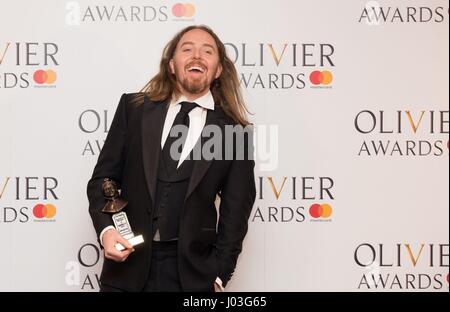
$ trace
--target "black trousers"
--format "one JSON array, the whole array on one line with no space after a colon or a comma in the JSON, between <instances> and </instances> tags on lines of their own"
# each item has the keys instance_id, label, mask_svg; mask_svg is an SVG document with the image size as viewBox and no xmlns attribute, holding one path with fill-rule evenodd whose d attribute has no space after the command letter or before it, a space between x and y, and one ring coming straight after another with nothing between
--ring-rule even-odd
<instances>
[{"instance_id":1,"label":"black trousers","mask_svg":"<svg viewBox=\"0 0 450 312\"><path fill-rule=\"evenodd\" d=\"M173 241L161 242L153 241L152 246L152 252L151 267L146 285L143 290L145 292L182 292L179 275L177 258L177 241Z\"/></svg>"},{"instance_id":2,"label":"black trousers","mask_svg":"<svg viewBox=\"0 0 450 312\"><path fill-rule=\"evenodd\" d=\"M146 285L142 291L147 292L180 292L182 291L179 277L177 259L177 241L159 242L153 241L152 246L151 266ZM104 284L100 286L100 292L121 292L124 291Z\"/></svg>"}]
</instances>

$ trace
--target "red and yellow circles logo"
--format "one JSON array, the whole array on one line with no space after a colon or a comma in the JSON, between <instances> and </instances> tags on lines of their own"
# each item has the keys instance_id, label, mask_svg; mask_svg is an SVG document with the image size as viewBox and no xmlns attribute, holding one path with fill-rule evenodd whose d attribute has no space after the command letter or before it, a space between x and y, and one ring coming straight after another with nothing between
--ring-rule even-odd
<instances>
[{"instance_id":1,"label":"red and yellow circles logo","mask_svg":"<svg viewBox=\"0 0 450 312\"><path fill-rule=\"evenodd\" d=\"M326 219L330 218L333 212L333 211L332 207L328 204L313 204L309 209L310 216L316 219L323 218L321 219Z\"/></svg>"},{"instance_id":2,"label":"red and yellow circles logo","mask_svg":"<svg viewBox=\"0 0 450 312\"><path fill-rule=\"evenodd\" d=\"M172 12L175 17L182 18L190 18L194 16L196 11L195 7L193 4L187 3L176 3L172 8Z\"/></svg>"},{"instance_id":3,"label":"red and yellow circles logo","mask_svg":"<svg viewBox=\"0 0 450 312\"><path fill-rule=\"evenodd\" d=\"M310 75L310 80L313 85L328 85L332 83L333 79L333 74L329 71L313 71Z\"/></svg>"},{"instance_id":4,"label":"red and yellow circles logo","mask_svg":"<svg viewBox=\"0 0 450 312\"><path fill-rule=\"evenodd\" d=\"M33 210L33 214L36 218L40 219L45 218L49 219L53 218L56 214L56 208L54 205L50 204L38 204L34 206Z\"/></svg>"},{"instance_id":5,"label":"red and yellow circles logo","mask_svg":"<svg viewBox=\"0 0 450 312\"><path fill-rule=\"evenodd\" d=\"M56 72L52 70L48 69L50 70L36 70L33 76L34 81L38 84L45 84L49 85L54 83L56 81L57 77Z\"/></svg>"}]
</instances>

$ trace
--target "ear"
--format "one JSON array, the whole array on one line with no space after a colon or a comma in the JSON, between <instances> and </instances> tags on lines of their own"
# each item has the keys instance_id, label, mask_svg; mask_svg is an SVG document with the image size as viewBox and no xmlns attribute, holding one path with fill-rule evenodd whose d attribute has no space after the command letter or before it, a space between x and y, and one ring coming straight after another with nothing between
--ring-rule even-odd
<instances>
[{"instance_id":1,"label":"ear","mask_svg":"<svg viewBox=\"0 0 450 312\"><path fill-rule=\"evenodd\" d=\"M172 74L175 74L174 63L173 59L170 59L169 64L170 70Z\"/></svg>"},{"instance_id":2,"label":"ear","mask_svg":"<svg viewBox=\"0 0 450 312\"><path fill-rule=\"evenodd\" d=\"M222 64L219 64L218 68L216 72L215 79L219 78L221 74L223 69Z\"/></svg>"}]
</instances>

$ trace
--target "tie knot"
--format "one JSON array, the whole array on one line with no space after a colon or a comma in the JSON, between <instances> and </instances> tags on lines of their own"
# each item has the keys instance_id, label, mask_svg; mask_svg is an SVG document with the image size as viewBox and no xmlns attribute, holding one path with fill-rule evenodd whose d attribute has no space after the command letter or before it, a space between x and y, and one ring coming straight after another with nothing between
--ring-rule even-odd
<instances>
[{"instance_id":1,"label":"tie knot","mask_svg":"<svg viewBox=\"0 0 450 312\"><path fill-rule=\"evenodd\" d=\"M183 101L185 102L180 102L181 108L180 112L187 114L193 109L198 106L198 104L194 102L189 102Z\"/></svg>"}]
</instances>

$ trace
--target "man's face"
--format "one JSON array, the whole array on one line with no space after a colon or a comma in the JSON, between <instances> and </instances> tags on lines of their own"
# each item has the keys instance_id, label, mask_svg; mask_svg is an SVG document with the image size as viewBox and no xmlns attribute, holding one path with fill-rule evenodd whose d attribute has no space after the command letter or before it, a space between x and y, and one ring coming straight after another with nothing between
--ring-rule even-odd
<instances>
[{"instance_id":1,"label":"man's face","mask_svg":"<svg viewBox=\"0 0 450 312\"><path fill-rule=\"evenodd\" d=\"M208 33L200 29L194 29L184 34L177 46L173 59L170 60L170 67L172 74L175 74L178 86L182 94L188 97L201 96L207 93L213 80L219 77L222 71L222 67L219 63L219 56L216 44L212 36Z\"/></svg>"}]
</instances>

